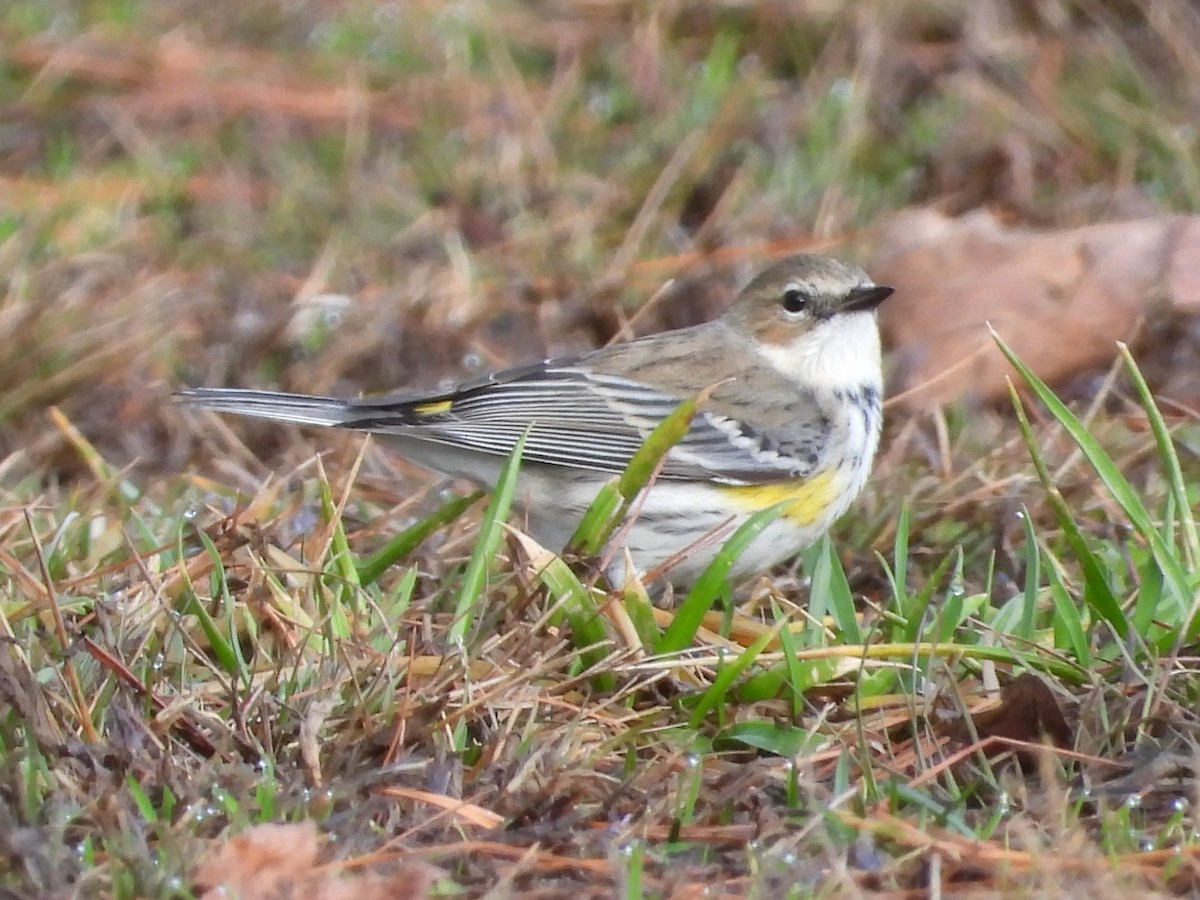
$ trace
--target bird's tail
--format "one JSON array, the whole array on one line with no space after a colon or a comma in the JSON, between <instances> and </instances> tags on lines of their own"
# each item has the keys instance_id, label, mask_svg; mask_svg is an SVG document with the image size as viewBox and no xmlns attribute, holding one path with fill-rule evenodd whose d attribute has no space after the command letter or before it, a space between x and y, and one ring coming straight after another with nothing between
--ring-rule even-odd
<instances>
[{"instance_id":1,"label":"bird's tail","mask_svg":"<svg viewBox=\"0 0 1200 900\"><path fill-rule=\"evenodd\" d=\"M333 398L257 390L210 388L196 388L177 392L174 396L181 404L220 412L293 423L330 427L351 425L361 414L355 414L347 401Z\"/></svg>"}]
</instances>

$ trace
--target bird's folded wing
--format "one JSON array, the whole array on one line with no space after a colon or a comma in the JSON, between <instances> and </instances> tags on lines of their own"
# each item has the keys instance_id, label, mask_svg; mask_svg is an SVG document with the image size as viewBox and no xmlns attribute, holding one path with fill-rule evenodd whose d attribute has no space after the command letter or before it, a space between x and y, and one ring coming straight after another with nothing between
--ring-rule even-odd
<instances>
[{"instance_id":1,"label":"bird's folded wing","mask_svg":"<svg viewBox=\"0 0 1200 900\"><path fill-rule=\"evenodd\" d=\"M388 433L506 456L523 434L527 434L523 458L532 462L614 473L621 472L655 426L687 398L666 393L646 384L572 365L549 362L493 374L443 395L365 399L348 404L342 426ZM732 484L755 484L808 475L816 468L825 435L815 432L804 437L805 454L794 453L794 441L783 442L732 417L703 411L702 406L686 435L669 451L659 477L666 479L695 479Z\"/></svg>"}]
</instances>

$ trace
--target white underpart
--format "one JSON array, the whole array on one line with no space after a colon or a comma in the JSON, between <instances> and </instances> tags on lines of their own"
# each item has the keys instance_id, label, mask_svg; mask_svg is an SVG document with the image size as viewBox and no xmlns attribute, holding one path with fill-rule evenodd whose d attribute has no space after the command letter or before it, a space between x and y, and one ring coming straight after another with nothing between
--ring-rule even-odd
<instances>
[{"instance_id":1,"label":"white underpart","mask_svg":"<svg viewBox=\"0 0 1200 900\"><path fill-rule=\"evenodd\" d=\"M815 389L852 389L867 386L881 388L879 333L873 312L841 313L818 323L791 345L762 346L762 353L776 370L788 378Z\"/></svg>"},{"instance_id":2,"label":"white underpart","mask_svg":"<svg viewBox=\"0 0 1200 900\"><path fill-rule=\"evenodd\" d=\"M880 341L874 312L842 313L819 323L790 346L763 346L761 351L771 365L785 377L820 394L860 394L865 389L873 389L877 400L882 392ZM838 499L808 525L798 525L785 517L772 521L735 562L731 575L737 577L762 572L817 539L846 510L865 483L878 445L880 420L878 406L870 415L863 406L848 407L845 419L835 423L847 456L857 458L856 465L843 467L839 472ZM681 564L670 573L671 579L686 584L698 577L736 526L749 517L745 512L729 521L721 511L725 501L714 485L659 482L643 499L642 513L649 520L681 514L699 534L712 529L716 538L686 554ZM675 543L635 525L625 536L625 545L637 567L644 570L662 560L688 542L678 539ZM611 566L608 574L619 582L622 578L620 558ZM710 417L715 425L729 431L719 417ZM711 492L707 505L700 497ZM586 500L582 493L575 502ZM733 440L747 440L739 434Z\"/></svg>"}]
</instances>

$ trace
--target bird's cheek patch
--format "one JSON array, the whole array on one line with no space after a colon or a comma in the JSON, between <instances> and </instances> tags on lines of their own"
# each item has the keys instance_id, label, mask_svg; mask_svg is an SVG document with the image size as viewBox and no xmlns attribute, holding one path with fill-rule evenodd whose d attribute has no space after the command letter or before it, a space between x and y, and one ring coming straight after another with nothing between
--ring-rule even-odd
<instances>
[{"instance_id":1,"label":"bird's cheek patch","mask_svg":"<svg viewBox=\"0 0 1200 900\"><path fill-rule=\"evenodd\" d=\"M762 344L772 347L781 347L790 345L807 330L807 325L796 321L790 321L774 320L757 327L755 336Z\"/></svg>"}]
</instances>

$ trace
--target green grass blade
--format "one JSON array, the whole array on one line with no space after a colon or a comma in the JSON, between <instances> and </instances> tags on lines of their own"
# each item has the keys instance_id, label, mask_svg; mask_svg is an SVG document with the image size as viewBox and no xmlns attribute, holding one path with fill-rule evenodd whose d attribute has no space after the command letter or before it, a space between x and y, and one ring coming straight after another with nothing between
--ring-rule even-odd
<instances>
[{"instance_id":1,"label":"green grass blade","mask_svg":"<svg viewBox=\"0 0 1200 900\"><path fill-rule=\"evenodd\" d=\"M804 651L789 653L785 652L783 663L770 666L748 677L736 690L737 701L742 704L752 704L780 697L785 689L795 707L803 708L803 694L813 688L828 683L837 677L844 666L841 658L832 656L824 658L804 657ZM779 633L781 638L789 632L785 627Z\"/></svg>"},{"instance_id":2,"label":"green grass blade","mask_svg":"<svg viewBox=\"0 0 1200 900\"><path fill-rule=\"evenodd\" d=\"M698 728L710 711L724 703L733 683L761 654L775 639L778 634L787 624L787 619L778 622L769 630L761 635L741 652L735 659L720 670L693 710L689 718L689 727Z\"/></svg>"},{"instance_id":3,"label":"green grass blade","mask_svg":"<svg viewBox=\"0 0 1200 900\"><path fill-rule=\"evenodd\" d=\"M1155 562L1152 556L1148 556L1139 570L1137 598L1132 615L1132 620L1137 633L1149 636L1153 634L1155 629L1155 616L1161 604L1164 585L1162 570Z\"/></svg>"},{"instance_id":4,"label":"green grass blade","mask_svg":"<svg viewBox=\"0 0 1200 900\"><path fill-rule=\"evenodd\" d=\"M504 526L515 494L526 438L524 433L517 442L500 475L487 508L481 520L480 531L467 566L456 602L454 619L447 634L450 645L461 646L472 622L474 606L484 594L489 569L498 549Z\"/></svg>"},{"instance_id":5,"label":"green grass blade","mask_svg":"<svg viewBox=\"0 0 1200 900\"><path fill-rule=\"evenodd\" d=\"M953 567L947 587L945 598L936 612L935 618L936 626L934 632L936 641L948 641L953 640L955 633L967 615L968 600L965 594L964 553L959 545L949 559L953 559Z\"/></svg>"},{"instance_id":6,"label":"green grass blade","mask_svg":"<svg viewBox=\"0 0 1200 900\"><path fill-rule=\"evenodd\" d=\"M597 665L605 658L610 641L598 608L591 594L564 560L559 555L547 553L547 558L537 562L537 577L560 607L571 627L572 643L582 651L581 658L584 665L590 667ZM594 679L595 686L602 691L611 692L616 686L614 677L608 673L602 673Z\"/></svg>"},{"instance_id":7,"label":"green grass blade","mask_svg":"<svg viewBox=\"0 0 1200 900\"><path fill-rule=\"evenodd\" d=\"M1136 491L1109 456L1078 419L1030 369L1022 363L1013 351L993 331L993 337L1002 352L1034 393L1077 445L1138 533L1149 545L1157 563L1162 569L1173 607L1170 611L1173 625L1184 627L1185 634L1190 638L1200 622L1193 609L1196 598L1179 558L1163 539ZM1175 457L1164 424L1160 453ZM1072 522L1073 542L1083 538ZM1031 443L1032 434L1023 419L1023 432L1027 432L1027 443ZM1039 474L1048 490L1052 488L1040 467ZM1147 389L1145 399L1149 407L1155 407ZM1127 629L1128 624L1121 614L1122 627ZM1061 511L1069 513L1063 500ZM1100 598L1107 606L1108 598Z\"/></svg>"},{"instance_id":8,"label":"green grass blade","mask_svg":"<svg viewBox=\"0 0 1200 900\"><path fill-rule=\"evenodd\" d=\"M1021 519L1025 537L1025 581L1023 593L1023 602L1019 636L1032 641L1034 631L1041 576L1040 568L1041 554L1028 510L1022 505Z\"/></svg>"},{"instance_id":9,"label":"green grass blade","mask_svg":"<svg viewBox=\"0 0 1200 900\"><path fill-rule=\"evenodd\" d=\"M753 540L784 511L789 501L784 501L752 514L733 534L701 575L679 606L671 623L665 631L655 651L659 653L677 652L690 645L706 614L721 594L732 566Z\"/></svg>"},{"instance_id":10,"label":"green grass blade","mask_svg":"<svg viewBox=\"0 0 1200 900\"><path fill-rule=\"evenodd\" d=\"M719 748L726 744L746 746L785 758L793 758L814 753L828 743L828 739L807 729L783 723L764 721L750 721L736 724L724 729L714 736L714 745Z\"/></svg>"},{"instance_id":11,"label":"green grass blade","mask_svg":"<svg viewBox=\"0 0 1200 900\"><path fill-rule=\"evenodd\" d=\"M825 628L821 624L828 612L833 618L840 640L850 643L862 643L863 639L852 592L842 564L831 539L826 533L818 542L810 558L812 562L809 596L809 613L816 626L806 630L804 643L808 646L821 646L827 643Z\"/></svg>"},{"instance_id":12,"label":"green grass blade","mask_svg":"<svg viewBox=\"0 0 1200 900\"><path fill-rule=\"evenodd\" d=\"M1149 388L1140 370L1125 343L1119 341L1118 346L1122 359L1139 395L1140 403L1147 416L1167 478L1178 514L1183 533L1183 547L1188 568L1194 570L1200 563L1200 538L1189 500L1187 490L1174 441Z\"/></svg>"},{"instance_id":13,"label":"green grass blade","mask_svg":"<svg viewBox=\"0 0 1200 900\"><path fill-rule=\"evenodd\" d=\"M1084 668L1089 668L1092 664L1092 655L1079 609L1071 597L1070 593L1062 579L1056 561L1048 558L1046 570L1054 612L1055 647L1070 647L1077 662Z\"/></svg>"},{"instance_id":14,"label":"green grass blade","mask_svg":"<svg viewBox=\"0 0 1200 900\"><path fill-rule=\"evenodd\" d=\"M475 491L466 495L453 497L430 515L396 535L364 562L357 566L357 580L364 586L372 584L390 567L413 552L423 541L436 531L448 525L459 517L483 495L483 491Z\"/></svg>"},{"instance_id":15,"label":"green grass blade","mask_svg":"<svg viewBox=\"0 0 1200 900\"><path fill-rule=\"evenodd\" d=\"M620 511L624 504L618 485L618 479L615 478L602 487L585 512L567 546L574 551L590 554L598 553L603 546L619 519Z\"/></svg>"},{"instance_id":16,"label":"green grass blade","mask_svg":"<svg viewBox=\"0 0 1200 900\"><path fill-rule=\"evenodd\" d=\"M694 398L683 401L665 418L658 424L634 454L619 480L619 490L627 503L648 484L659 462L688 433L701 398Z\"/></svg>"},{"instance_id":17,"label":"green grass blade","mask_svg":"<svg viewBox=\"0 0 1200 900\"><path fill-rule=\"evenodd\" d=\"M663 457L687 434L699 404L706 395L706 391L698 397L681 402L672 412L657 425L634 454L623 472L616 481L605 486L593 501L580 523L568 546L572 549L594 554L601 550L628 513L632 501L651 481Z\"/></svg>"},{"instance_id":18,"label":"green grass blade","mask_svg":"<svg viewBox=\"0 0 1200 900\"><path fill-rule=\"evenodd\" d=\"M358 578L340 509L332 494L331 486L322 468L318 482L321 501L326 520L332 523L330 539L330 557L326 565L326 571L334 577L328 580L338 602L329 603L326 609L328 621L334 637L341 639L349 639L353 633L349 613L357 614L360 596Z\"/></svg>"},{"instance_id":19,"label":"green grass blade","mask_svg":"<svg viewBox=\"0 0 1200 900\"><path fill-rule=\"evenodd\" d=\"M906 579L909 567L910 510L907 501L902 504L897 521L892 563L886 570L892 588L896 608L907 618L911 618Z\"/></svg>"},{"instance_id":20,"label":"green grass blade","mask_svg":"<svg viewBox=\"0 0 1200 900\"><path fill-rule=\"evenodd\" d=\"M904 610L906 621L903 631L903 641L916 642L930 623L926 615L933 604L936 592L953 564L960 550L945 556L931 575L926 578L921 590L909 600L908 609Z\"/></svg>"},{"instance_id":21,"label":"green grass blade","mask_svg":"<svg viewBox=\"0 0 1200 900\"><path fill-rule=\"evenodd\" d=\"M652 602L638 582L635 586L627 585L622 596L625 610L630 619L639 638L646 647L653 648L657 646L661 638L662 633L656 622Z\"/></svg>"},{"instance_id":22,"label":"green grass blade","mask_svg":"<svg viewBox=\"0 0 1200 900\"><path fill-rule=\"evenodd\" d=\"M794 636L790 628L784 628L780 633L780 643L783 650L787 677L786 682L789 688L791 713L794 719L803 713L804 706L803 693L809 687L800 663L796 656L798 647ZM777 603L772 603L773 620L778 621L785 617Z\"/></svg>"},{"instance_id":23,"label":"green grass blade","mask_svg":"<svg viewBox=\"0 0 1200 900\"><path fill-rule=\"evenodd\" d=\"M1010 381L1009 386L1010 395L1022 434L1036 471L1067 542L1079 563L1083 573L1085 602L1105 620L1109 622L1120 637L1125 638L1129 635L1130 626L1106 576L1104 568L1089 546L1079 528L1065 499L1054 483L1039 449L1020 397Z\"/></svg>"},{"instance_id":24,"label":"green grass blade","mask_svg":"<svg viewBox=\"0 0 1200 900\"><path fill-rule=\"evenodd\" d=\"M752 704L780 697L785 685L788 684L789 672L785 664L777 664L762 668L747 677L737 688L736 697L739 704ZM784 628L779 634L785 634L788 629Z\"/></svg>"},{"instance_id":25,"label":"green grass blade","mask_svg":"<svg viewBox=\"0 0 1200 900\"><path fill-rule=\"evenodd\" d=\"M237 675L240 671L239 656L232 643L223 635L205 606L199 600L185 564L181 561L178 569L187 588L187 595L190 599L186 611L196 615L201 628L204 633L214 657L222 669L231 674ZM227 581L223 561L215 545L204 531L198 530L197 535L214 566L214 577L219 578L222 585Z\"/></svg>"}]
</instances>

